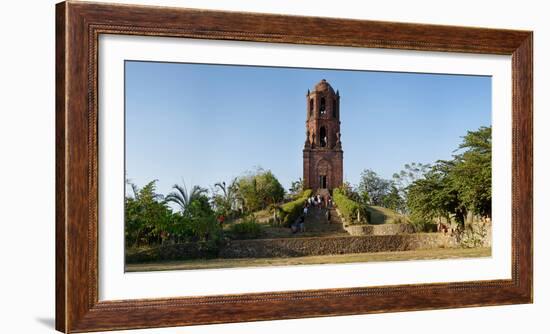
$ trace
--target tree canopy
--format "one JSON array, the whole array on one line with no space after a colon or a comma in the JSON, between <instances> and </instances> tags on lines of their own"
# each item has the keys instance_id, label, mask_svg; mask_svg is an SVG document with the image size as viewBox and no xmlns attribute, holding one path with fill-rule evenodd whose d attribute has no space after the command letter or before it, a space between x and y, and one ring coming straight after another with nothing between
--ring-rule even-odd
<instances>
[{"instance_id":1,"label":"tree canopy","mask_svg":"<svg viewBox=\"0 0 550 334\"><path fill-rule=\"evenodd\" d=\"M376 205L380 206L383 205L384 198L391 190L392 182L381 177L374 171L369 169L366 169L361 172L360 181L357 190L363 202L367 204Z\"/></svg>"},{"instance_id":2,"label":"tree canopy","mask_svg":"<svg viewBox=\"0 0 550 334\"><path fill-rule=\"evenodd\" d=\"M364 204L386 207L399 212L405 212L405 202L402 195L399 190L398 185L395 181L382 178L375 172L369 169L365 169L361 174L360 182L357 191L359 195L359 201Z\"/></svg>"},{"instance_id":3,"label":"tree canopy","mask_svg":"<svg viewBox=\"0 0 550 334\"><path fill-rule=\"evenodd\" d=\"M229 182L219 182L214 185L211 192L197 185L188 188L185 184L174 184L172 190L166 197L156 192L156 180L151 181L141 188L131 182L127 181L133 191L125 197L125 231L126 245L135 247L143 245L159 244L167 240L174 242L199 241L217 241L223 232L222 224L225 219L233 219L241 217L245 214L277 205L283 201L285 193L284 188L270 170L257 169L256 171L248 173Z\"/></svg>"},{"instance_id":4,"label":"tree canopy","mask_svg":"<svg viewBox=\"0 0 550 334\"><path fill-rule=\"evenodd\" d=\"M384 179L374 171L369 169L362 170L359 185L355 189L349 184L345 184L342 189L348 197L364 205L370 205L381 206L392 209L398 212L410 214L413 219L429 221L439 217L451 218L463 224L469 213L483 217L491 217L491 127L481 127L474 131L468 131L455 151L452 160L439 160L432 164L426 164L415 162L405 164L400 172L393 174L392 179Z\"/></svg>"},{"instance_id":5,"label":"tree canopy","mask_svg":"<svg viewBox=\"0 0 550 334\"><path fill-rule=\"evenodd\" d=\"M475 131L470 131L465 135L452 160L440 160L425 173L423 178L417 179L406 188L407 198L407 205L413 215L427 219L432 219L437 216L454 217L460 224L465 222L468 212L485 217L491 217L491 127L482 127Z\"/></svg>"},{"instance_id":6,"label":"tree canopy","mask_svg":"<svg viewBox=\"0 0 550 334\"><path fill-rule=\"evenodd\" d=\"M152 240L161 241L161 232L167 228L171 221L171 212L164 203L163 196L156 193L156 180L147 183L142 189L138 188L135 184L129 183L133 192L133 196L127 196L125 199L125 232L126 244L136 246L140 244L149 244Z\"/></svg>"},{"instance_id":7,"label":"tree canopy","mask_svg":"<svg viewBox=\"0 0 550 334\"><path fill-rule=\"evenodd\" d=\"M214 240L220 232L206 190L195 186L188 192L185 186L174 185L174 191L164 198L161 194L156 193L156 180L148 183L141 188L132 183L128 182L132 190L132 195L126 196L125 201L125 233L126 245L131 246L158 244L170 239L176 242L190 240ZM168 205L169 201L175 203L180 211L174 213Z\"/></svg>"},{"instance_id":8,"label":"tree canopy","mask_svg":"<svg viewBox=\"0 0 550 334\"><path fill-rule=\"evenodd\" d=\"M270 170L264 170L260 168L253 172L239 178L237 182L240 195L243 200L246 211L251 212L267 208L271 204L277 203L283 200L285 192L284 188Z\"/></svg>"}]
</instances>

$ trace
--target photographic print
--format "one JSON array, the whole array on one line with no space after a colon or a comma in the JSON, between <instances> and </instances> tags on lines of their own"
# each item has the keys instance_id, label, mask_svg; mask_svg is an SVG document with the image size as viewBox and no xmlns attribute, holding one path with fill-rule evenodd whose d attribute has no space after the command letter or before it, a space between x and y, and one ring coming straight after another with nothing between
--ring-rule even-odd
<instances>
[{"instance_id":1,"label":"photographic print","mask_svg":"<svg viewBox=\"0 0 550 334\"><path fill-rule=\"evenodd\" d=\"M126 271L137 271L197 269L461 258L491 256L491 76L484 76L205 64L125 61L125 150L126 176L125 223Z\"/></svg>"}]
</instances>

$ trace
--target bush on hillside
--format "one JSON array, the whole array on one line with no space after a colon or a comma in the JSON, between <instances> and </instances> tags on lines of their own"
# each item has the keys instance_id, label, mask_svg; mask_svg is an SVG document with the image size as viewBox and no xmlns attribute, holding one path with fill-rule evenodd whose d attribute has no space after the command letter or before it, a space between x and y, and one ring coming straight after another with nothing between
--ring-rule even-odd
<instances>
[{"instance_id":1,"label":"bush on hillside","mask_svg":"<svg viewBox=\"0 0 550 334\"><path fill-rule=\"evenodd\" d=\"M300 215L303 211L304 205L307 199L311 196L312 192L309 188L308 190L303 191L301 195L295 200L284 204L281 206L280 216L283 226L289 227Z\"/></svg>"},{"instance_id":2,"label":"bush on hillside","mask_svg":"<svg viewBox=\"0 0 550 334\"><path fill-rule=\"evenodd\" d=\"M333 191L333 199L340 212L346 221L347 220L350 224L358 224L368 222L368 218L366 212L360 204L354 201L347 197L341 189L338 188ZM360 214L362 222L357 221L358 211Z\"/></svg>"},{"instance_id":3,"label":"bush on hillside","mask_svg":"<svg viewBox=\"0 0 550 334\"><path fill-rule=\"evenodd\" d=\"M264 232L261 224L260 224L253 219L249 219L240 223L236 223L230 226L229 230L230 236L234 239L254 239L262 236Z\"/></svg>"},{"instance_id":4,"label":"bush on hillside","mask_svg":"<svg viewBox=\"0 0 550 334\"><path fill-rule=\"evenodd\" d=\"M244 200L244 206L246 211L250 213L267 208L271 204L278 203L284 199L285 190L273 173L268 170L259 169L238 178L236 182L239 196Z\"/></svg>"}]
</instances>

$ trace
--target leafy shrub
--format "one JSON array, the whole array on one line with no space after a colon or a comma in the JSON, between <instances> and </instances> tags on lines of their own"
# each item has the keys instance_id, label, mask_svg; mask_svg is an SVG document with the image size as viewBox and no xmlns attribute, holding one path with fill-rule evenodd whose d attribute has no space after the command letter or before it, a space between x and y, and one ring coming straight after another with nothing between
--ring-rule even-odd
<instances>
[{"instance_id":1,"label":"leafy shrub","mask_svg":"<svg viewBox=\"0 0 550 334\"><path fill-rule=\"evenodd\" d=\"M125 243L127 247L135 247L162 243L166 234L162 232L171 224L174 218L171 211L166 205L161 194L156 193L156 180L153 180L140 189L135 184L129 183L133 192L133 196L125 196Z\"/></svg>"},{"instance_id":2,"label":"leafy shrub","mask_svg":"<svg viewBox=\"0 0 550 334\"><path fill-rule=\"evenodd\" d=\"M296 200L283 204L281 208L280 214L283 226L289 227L300 215L303 211L304 204L311 195L313 190L308 189L304 191Z\"/></svg>"},{"instance_id":3,"label":"leafy shrub","mask_svg":"<svg viewBox=\"0 0 550 334\"><path fill-rule=\"evenodd\" d=\"M173 215L174 219L171 225L167 226L166 231L171 235L174 242L179 243L191 241L202 241L217 240L221 238L222 230L209 203L209 199L204 195L199 195L187 205L185 212L178 212Z\"/></svg>"},{"instance_id":4,"label":"leafy shrub","mask_svg":"<svg viewBox=\"0 0 550 334\"><path fill-rule=\"evenodd\" d=\"M362 223L357 221L358 211L362 219L368 222L368 218L369 218L366 214L366 212L360 204L352 200L345 195L342 190L337 188L333 193L333 199L340 212L343 216L350 224L357 223Z\"/></svg>"},{"instance_id":5,"label":"leafy shrub","mask_svg":"<svg viewBox=\"0 0 550 334\"><path fill-rule=\"evenodd\" d=\"M263 235L263 230L262 225L258 223L253 219L249 219L242 222L231 225L229 231L230 234L233 239L254 239L259 237Z\"/></svg>"},{"instance_id":6,"label":"leafy shrub","mask_svg":"<svg viewBox=\"0 0 550 334\"><path fill-rule=\"evenodd\" d=\"M391 221L391 223L396 224L405 224L409 222L405 219L405 218L401 216L396 216L398 217L394 217Z\"/></svg>"}]
</instances>

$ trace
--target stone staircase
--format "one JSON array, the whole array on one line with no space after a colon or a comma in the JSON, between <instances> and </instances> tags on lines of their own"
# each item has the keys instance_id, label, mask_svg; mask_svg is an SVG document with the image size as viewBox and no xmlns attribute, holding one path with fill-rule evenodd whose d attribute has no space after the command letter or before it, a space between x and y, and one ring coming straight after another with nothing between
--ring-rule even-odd
<instances>
[{"instance_id":1,"label":"stone staircase","mask_svg":"<svg viewBox=\"0 0 550 334\"><path fill-rule=\"evenodd\" d=\"M305 219L305 227L308 234L312 233L319 236L324 235L334 235L341 234L346 235L347 233L343 228L342 223L338 215L334 209L318 208L310 208L308 213ZM326 210L330 210L331 216L330 223L327 219L326 214Z\"/></svg>"},{"instance_id":2,"label":"stone staircase","mask_svg":"<svg viewBox=\"0 0 550 334\"><path fill-rule=\"evenodd\" d=\"M334 207L330 208L330 215L331 219L330 223L333 224L337 225L343 228L343 222L335 207L333 206Z\"/></svg>"}]
</instances>

